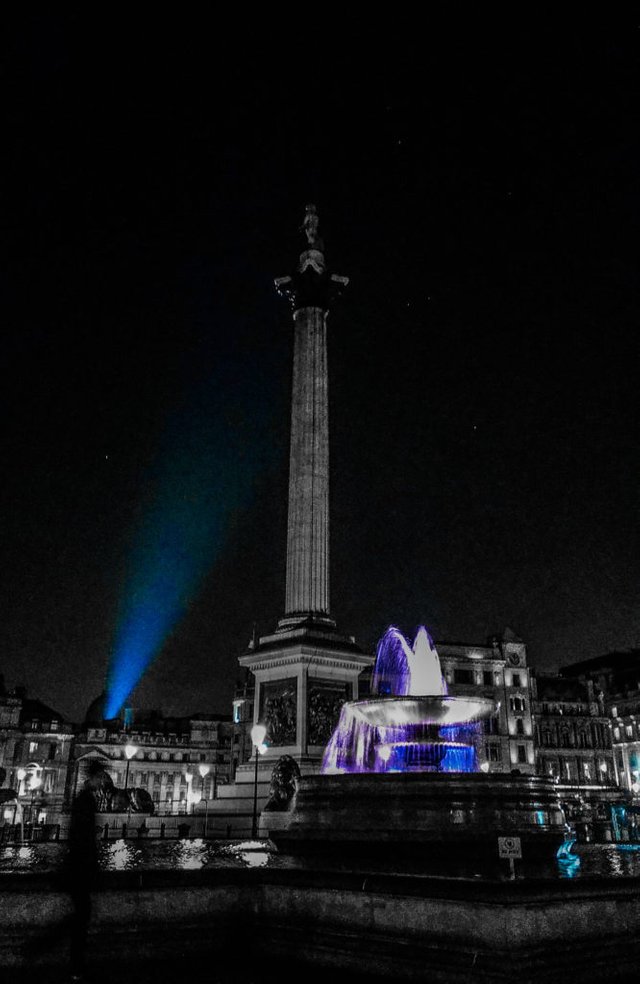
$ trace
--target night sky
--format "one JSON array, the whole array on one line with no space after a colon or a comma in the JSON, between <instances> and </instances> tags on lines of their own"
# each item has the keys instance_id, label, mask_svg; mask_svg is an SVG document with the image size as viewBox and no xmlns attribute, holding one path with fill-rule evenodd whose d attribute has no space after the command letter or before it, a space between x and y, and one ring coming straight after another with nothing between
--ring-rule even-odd
<instances>
[{"instance_id":1,"label":"night sky","mask_svg":"<svg viewBox=\"0 0 640 984\"><path fill-rule=\"evenodd\" d=\"M115 7L106 21L76 13L25 18L3 32L3 247L1 291L5 337L4 564L2 669L9 687L19 684L75 720L103 687L136 557L135 542L157 502L191 504L189 545L198 542L198 577L132 703L179 713L211 709L228 713L240 655L253 631L269 632L283 611L292 332L289 311L273 290L273 278L290 272L303 245L298 230L306 201L317 203L328 264L352 284L330 319L332 609L340 627L370 649L390 622L409 633L425 622L437 640L481 643L509 624L528 644L530 662L544 670L640 642L638 523L638 77L640 29L632 19L578 33L549 25L460 27L411 23L361 26L286 24L232 26L173 11L178 21L133 21ZM225 519L215 536L207 519L213 508Z\"/></svg>"}]
</instances>

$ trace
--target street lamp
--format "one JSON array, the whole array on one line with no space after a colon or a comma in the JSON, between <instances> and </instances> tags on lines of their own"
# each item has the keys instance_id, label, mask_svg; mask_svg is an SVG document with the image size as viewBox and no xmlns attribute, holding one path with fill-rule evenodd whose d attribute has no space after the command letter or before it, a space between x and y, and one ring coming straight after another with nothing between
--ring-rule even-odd
<instances>
[{"instance_id":1,"label":"street lamp","mask_svg":"<svg viewBox=\"0 0 640 984\"><path fill-rule=\"evenodd\" d=\"M192 800L191 784L193 779L193 774L189 772L185 772L185 777L187 784L187 802L186 813L189 814L189 806Z\"/></svg>"},{"instance_id":2,"label":"street lamp","mask_svg":"<svg viewBox=\"0 0 640 984\"><path fill-rule=\"evenodd\" d=\"M126 793L128 786L128 781L130 765L130 761L137 752L138 751L138 747L128 742L125 746L125 754L127 759L127 763L126 767L124 789Z\"/></svg>"},{"instance_id":3,"label":"street lamp","mask_svg":"<svg viewBox=\"0 0 640 984\"><path fill-rule=\"evenodd\" d=\"M202 788L200 800L201 803L204 798L205 806L204 840L206 839L207 833L208 811L208 798L205 798L204 793L204 789L205 779L210 770L210 766L204 763L199 765L198 770L200 774L202 782Z\"/></svg>"},{"instance_id":4,"label":"street lamp","mask_svg":"<svg viewBox=\"0 0 640 984\"><path fill-rule=\"evenodd\" d=\"M30 822L33 828L33 815L34 801L35 791L39 788L42 783L41 778L36 774L31 777L29 786L31 792L30 815Z\"/></svg>"},{"instance_id":5,"label":"street lamp","mask_svg":"<svg viewBox=\"0 0 640 984\"><path fill-rule=\"evenodd\" d=\"M259 755L264 753L266 749L264 742L267 730L264 725L256 724L251 728L251 739L255 749L254 795L253 807L252 830L252 838L256 840L258 831L257 795L258 773L258 765Z\"/></svg>"},{"instance_id":6,"label":"street lamp","mask_svg":"<svg viewBox=\"0 0 640 984\"><path fill-rule=\"evenodd\" d=\"M16 774L18 781L18 796L22 795L22 791L21 787L27 775L27 771L23 768L18 769Z\"/></svg>"}]
</instances>

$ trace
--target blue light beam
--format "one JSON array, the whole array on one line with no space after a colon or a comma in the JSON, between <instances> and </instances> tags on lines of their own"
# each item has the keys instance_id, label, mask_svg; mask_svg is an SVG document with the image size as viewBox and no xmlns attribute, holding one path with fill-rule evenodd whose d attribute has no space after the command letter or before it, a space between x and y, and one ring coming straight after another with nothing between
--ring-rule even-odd
<instances>
[{"instance_id":1,"label":"blue light beam","mask_svg":"<svg viewBox=\"0 0 640 984\"><path fill-rule=\"evenodd\" d=\"M225 543L231 513L249 503L254 479L265 458L263 426L268 416L257 395L256 376L249 366L220 365L213 379L197 389L187 405L172 420L150 481L151 501L134 537L117 622L114 647L108 670L104 717L114 719L194 597L204 575L208 572Z\"/></svg>"}]
</instances>

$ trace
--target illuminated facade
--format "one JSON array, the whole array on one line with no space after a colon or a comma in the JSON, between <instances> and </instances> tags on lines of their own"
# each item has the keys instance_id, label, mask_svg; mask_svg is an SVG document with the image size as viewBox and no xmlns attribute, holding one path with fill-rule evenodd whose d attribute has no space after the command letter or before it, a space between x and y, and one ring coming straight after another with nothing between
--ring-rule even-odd
<instances>
[{"instance_id":1,"label":"illuminated facade","mask_svg":"<svg viewBox=\"0 0 640 984\"><path fill-rule=\"evenodd\" d=\"M562 676L591 682L601 699L610 724L615 770L618 782L640 805L640 649L623 652L616 652L565 667L561 671Z\"/></svg>"},{"instance_id":2,"label":"illuminated facade","mask_svg":"<svg viewBox=\"0 0 640 984\"><path fill-rule=\"evenodd\" d=\"M574 784L582 787L614 784L615 772L610 720L606 714L603 700L596 697L592 681L584 681L536 674L533 682L537 772L541 774L553 776L564 784Z\"/></svg>"},{"instance_id":3,"label":"illuminated facade","mask_svg":"<svg viewBox=\"0 0 640 984\"><path fill-rule=\"evenodd\" d=\"M73 791L80 787L86 776L90 761L99 759L117 787L147 790L153 802L155 814L177 815L189 812L201 800L211 802L215 800L219 787L228 783L231 771L233 726L229 715L197 715L187 718L164 718L158 713L138 716L128 725L113 726L113 722L89 722L78 736L74 751ZM131 756L127 756L127 745Z\"/></svg>"},{"instance_id":4,"label":"illuminated facade","mask_svg":"<svg viewBox=\"0 0 640 984\"><path fill-rule=\"evenodd\" d=\"M480 758L487 764L489 773L506 773L517 770L523 774L534 774L535 768L534 732L532 714L531 671L527 664L526 645L508 628L500 640L495 639L487 646L474 646L463 644L436 643L441 665L449 693L453 696L479 696L493 698L498 708L497 713L484 721Z\"/></svg>"},{"instance_id":5,"label":"illuminated facade","mask_svg":"<svg viewBox=\"0 0 640 984\"><path fill-rule=\"evenodd\" d=\"M59 823L66 803L73 743L74 738L71 725L65 722L60 714L39 700L30 699L21 687L12 692L0 694L0 764L5 771L2 788L17 790L19 798L4 805L0 823L13 826L21 820L24 824L37 826L48 831Z\"/></svg>"}]
</instances>

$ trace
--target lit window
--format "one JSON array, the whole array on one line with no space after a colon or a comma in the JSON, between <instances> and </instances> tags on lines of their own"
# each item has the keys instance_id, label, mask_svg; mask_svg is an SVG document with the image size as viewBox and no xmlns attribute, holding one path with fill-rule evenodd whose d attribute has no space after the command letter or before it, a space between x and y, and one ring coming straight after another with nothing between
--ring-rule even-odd
<instances>
[{"instance_id":1,"label":"lit window","mask_svg":"<svg viewBox=\"0 0 640 984\"><path fill-rule=\"evenodd\" d=\"M632 737L633 735L633 726L629 724L627 724L625 729L627 737Z\"/></svg>"},{"instance_id":2,"label":"lit window","mask_svg":"<svg viewBox=\"0 0 640 984\"><path fill-rule=\"evenodd\" d=\"M620 741L621 735L620 729L619 727L615 727L613 731L615 741Z\"/></svg>"},{"instance_id":3,"label":"lit window","mask_svg":"<svg viewBox=\"0 0 640 984\"><path fill-rule=\"evenodd\" d=\"M37 752L38 746L38 742L36 741L31 741L29 744L29 753L31 754Z\"/></svg>"},{"instance_id":4,"label":"lit window","mask_svg":"<svg viewBox=\"0 0 640 984\"><path fill-rule=\"evenodd\" d=\"M51 721L50 728L51 731L54 732L59 730L59 721L55 719Z\"/></svg>"}]
</instances>

